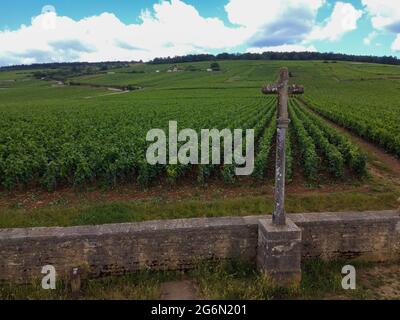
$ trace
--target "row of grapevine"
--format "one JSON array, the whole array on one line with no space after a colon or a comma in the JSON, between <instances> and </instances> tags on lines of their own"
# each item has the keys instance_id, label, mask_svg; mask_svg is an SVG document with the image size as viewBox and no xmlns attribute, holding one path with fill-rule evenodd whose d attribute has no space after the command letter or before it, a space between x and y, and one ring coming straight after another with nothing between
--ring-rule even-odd
<instances>
[{"instance_id":1,"label":"row of grapevine","mask_svg":"<svg viewBox=\"0 0 400 320\"><path fill-rule=\"evenodd\" d=\"M314 140L324 159L327 163L327 168L329 172L337 178L342 178L344 174L344 160L341 154L337 148L332 144L328 140L318 126L313 123L310 119L302 113L297 111L298 109L293 102L293 100L290 101L292 112L292 116L294 115L303 122L303 124L307 131Z\"/></svg>"},{"instance_id":2,"label":"row of grapevine","mask_svg":"<svg viewBox=\"0 0 400 320\"><path fill-rule=\"evenodd\" d=\"M265 177L265 173L267 168L267 163L270 153L272 142L272 140L275 135L276 131L276 109L273 109L274 112L270 115L269 124L266 128L263 135L258 147L258 153L255 159L255 163L253 175L256 179L261 180Z\"/></svg>"},{"instance_id":3,"label":"row of grapevine","mask_svg":"<svg viewBox=\"0 0 400 320\"><path fill-rule=\"evenodd\" d=\"M204 117L201 113L194 115L198 120L195 127L189 120L187 125L189 128L190 124L194 130L196 130L200 138L202 128L212 128L219 129L230 128L233 124L237 128L245 127L250 124L252 127L257 119L262 118L265 108L259 99L248 104L242 105L233 113L229 113L228 115L218 114L218 119L213 119L209 117ZM194 168L190 165L186 165L179 163L177 164L169 164L165 166L155 166L159 168L159 175L162 175L162 172L165 171L165 175L168 182L173 183L187 174ZM202 183L213 174L217 167L219 166L211 164L199 164L197 171L197 178L198 182ZM209 160L211 162L212 152L211 147L210 145ZM221 146L221 155L223 155L223 143ZM178 148L184 144L183 142L178 144Z\"/></svg>"},{"instance_id":4,"label":"row of grapevine","mask_svg":"<svg viewBox=\"0 0 400 320\"><path fill-rule=\"evenodd\" d=\"M267 106L263 110L257 117L253 119L249 118L248 122L241 126L243 128L254 128L255 133L255 144L260 138L263 133L264 128L270 123L272 118L274 118L275 109L276 101L275 99L268 99L267 102ZM232 183L234 182L236 177L235 170L236 166L232 164L233 165L227 165L223 166L221 174L225 182ZM233 154L237 154L241 155L246 152L245 148L247 148L245 144L236 147ZM245 132L242 133L245 134Z\"/></svg>"},{"instance_id":5,"label":"row of grapevine","mask_svg":"<svg viewBox=\"0 0 400 320\"><path fill-rule=\"evenodd\" d=\"M232 124L239 128L241 123L251 121L258 118L262 114L264 110L260 101L255 101L248 105L247 104L243 106L236 112L226 117L220 117L216 126L215 121L216 120L207 118L202 121L194 128L200 136L201 129L206 128L214 128L219 129L230 128ZM172 183L176 182L181 177L188 173L193 167L189 165L178 164L174 165L167 165L166 170L167 180ZM197 178L198 182L202 183L213 174L217 166L211 164L199 164L198 169ZM209 157L209 161L211 161L212 154L212 150L210 145ZM221 155L223 155L223 145L221 145ZM233 117L234 121L230 121Z\"/></svg>"},{"instance_id":6,"label":"row of grapevine","mask_svg":"<svg viewBox=\"0 0 400 320\"><path fill-rule=\"evenodd\" d=\"M336 146L344 158L345 162L355 174L359 176L363 176L366 174L367 156L356 146L347 139L344 135L339 133L335 129L330 126L326 124L326 122L305 108L300 106L299 102L295 100L295 104L298 106L297 110L311 121L322 130L329 141Z\"/></svg>"},{"instance_id":7,"label":"row of grapevine","mask_svg":"<svg viewBox=\"0 0 400 320\"><path fill-rule=\"evenodd\" d=\"M330 104L329 105L325 104L319 100L306 97L305 100L309 106L320 114L341 126L349 129L363 138L381 146L389 152L394 154L400 157L400 136L398 128L389 127L389 122L383 122L367 115L367 113L361 113L357 115L356 113L349 114L349 111L340 105Z\"/></svg>"},{"instance_id":8,"label":"row of grapevine","mask_svg":"<svg viewBox=\"0 0 400 320\"><path fill-rule=\"evenodd\" d=\"M316 181L318 178L318 174L320 167L320 159L317 153L316 148L314 141L310 136L304 126L302 122L297 116L294 112L292 104L289 104L289 114L291 121L291 123L294 129L298 144L301 157L301 161L306 178L311 181Z\"/></svg>"},{"instance_id":9,"label":"row of grapevine","mask_svg":"<svg viewBox=\"0 0 400 320\"><path fill-rule=\"evenodd\" d=\"M288 183L292 182L293 176L293 160L294 162L293 156L292 141L291 143L292 137L292 130L293 129L289 128L286 139L286 182Z\"/></svg>"}]
</instances>

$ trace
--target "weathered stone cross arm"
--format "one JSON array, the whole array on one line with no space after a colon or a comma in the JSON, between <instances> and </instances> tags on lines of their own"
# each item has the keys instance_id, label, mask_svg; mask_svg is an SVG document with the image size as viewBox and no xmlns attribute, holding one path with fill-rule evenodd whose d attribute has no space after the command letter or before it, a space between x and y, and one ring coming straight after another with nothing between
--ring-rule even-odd
<instances>
[{"instance_id":1,"label":"weathered stone cross arm","mask_svg":"<svg viewBox=\"0 0 400 320\"><path fill-rule=\"evenodd\" d=\"M289 73L288 68L281 68L278 79L276 84L269 84L263 87L261 92L264 94L270 95L274 94L278 95L278 128L288 128L289 123L290 121L288 115L288 103L289 95L299 95L304 93L304 86L295 84L289 85Z\"/></svg>"},{"instance_id":2,"label":"weathered stone cross arm","mask_svg":"<svg viewBox=\"0 0 400 320\"><path fill-rule=\"evenodd\" d=\"M279 89L283 86L279 86L278 84L268 84L262 88L262 93L267 94L277 94L279 93ZM288 86L288 94L292 94L295 95L300 94L304 94L304 86L300 85L293 84Z\"/></svg>"}]
</instances>

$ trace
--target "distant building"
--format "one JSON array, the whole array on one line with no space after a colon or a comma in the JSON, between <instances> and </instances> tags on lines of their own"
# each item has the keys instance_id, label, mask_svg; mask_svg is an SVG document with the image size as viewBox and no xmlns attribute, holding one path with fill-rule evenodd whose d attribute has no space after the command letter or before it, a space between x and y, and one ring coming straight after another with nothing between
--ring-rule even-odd
<instances>
[{"instance_id":1,"label":"distant building","mask_svg":"<svg viewBox=\"0 0 400 320\"><path fill-rule=\"evenodd\" d=\"M213 69L209 68L205 70L208 72L213 72Z\"/></svg>"},{"instance_id":2,"label":"distant building","mask_svg":"<svg viewBox=\"0 0 400 320\"><path fill-rule=\"evenodd\" d=\"M185 70L181 67L175 66L169 69L168 70L167 72L181 72Z\"/></svg>"}]
</instances>

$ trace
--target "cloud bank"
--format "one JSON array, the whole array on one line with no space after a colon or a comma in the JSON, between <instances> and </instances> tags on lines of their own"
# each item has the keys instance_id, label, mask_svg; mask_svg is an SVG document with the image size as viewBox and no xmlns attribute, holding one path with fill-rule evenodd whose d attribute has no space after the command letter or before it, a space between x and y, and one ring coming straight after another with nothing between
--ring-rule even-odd
<instances>
[{"instance_id":1,"label":"cloud bank","mask_svg":"<svg viewBox=\"0 0 400 320\"><path fill-rule=\"evenodd\" d=\"M60 15L50 8L46 8L37 16L32 18L30 25L22 25L19 29L0 31L0 65L52 62L88 61L93 62L119 60L149 60L155 57L182 55L194 53L205 53L215 51L229 51L245 47L251 52L274 51L316 51L316 47L311 43L316 40L336 41L346 33L356 29L358 20L363 14L349 3L337 2L330 17L318 25L316 20L318 11L327 4L325 0L228 0L225 9L229 21L232 25L228 26L219 18L206 18L200 15L197 9L181 0L163 0L153 5L152 9L144 9L139 18L139 24L125 24L112 13L107 12L79 20ZM378 12L375 16L378 25L390 28L390 23L383 24L381 20L386 19L385 12ZM368 7L374 9L373 0L363 0Z\"/></svg>"},{"instance_id":2,"label":"cloud bank","mask_svg":"<svg viewBox=\"0 0 400 320\"><path fill-rule=\"evenodd\" d=\"M54 12L45 12L33 18L29 26L22 26L17 30L0 32L0 62L23 63L69 61L88 61L92 62L110 60L147 60L157 56L163 56L205 52L211 49L219 49L237 46L245 40L246 34L244 28L227 28L222 21L216 18L202 18L194 7L177 0L159 2L153 6L153 13L145 9L140 16L141 24L123 24L113 13L105 13L76 21L68 17L58 15Z\"/></svg>"},{"instance_id":3,"label":"cloud bank","mask_svg":"<svg viewBox=\"0 0 400 320\"><path fill-rule=\"evenodd\" d=\"M326 40L335 41L341 38L345 34L356 29L357 29L357 21L361 18L363 14L361 10L357 10L350 3L337 2L334 7L333 11L330 17L324 22L322 26L318 26L314 27L308 38L309 41L316 40Z\"/></svg>"},{"instance_id":4,"label":"cloud bank","mask_svg":"<svg viewBox=\"0 0 400 320\"><path fill-rule=\"evenodd\" d=\"M371 18L371 22L373 26L376 30L389 32L392 33L397 34L396 40L393 43L391 47L393 51L400 51L400 6L399 0L361 0Z\"/></svg>"}]
</instances>

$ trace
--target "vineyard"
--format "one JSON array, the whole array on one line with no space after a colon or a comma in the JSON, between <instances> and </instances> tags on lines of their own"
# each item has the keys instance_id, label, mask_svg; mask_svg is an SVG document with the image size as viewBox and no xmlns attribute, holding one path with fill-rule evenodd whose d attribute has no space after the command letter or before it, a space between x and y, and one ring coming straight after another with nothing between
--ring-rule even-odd
<instances>
[{"instance_id":1,"label":"vineyard","mask_svg":"<svg viewBox=\"0 0 400 320\"><path fill-rule=\"evenodd\" d=\"M309 89L305 99L309 107L337 124L350 130L361 137L378 145L393 155L400 157L400 124L398 120L400 116L400 101L396 98L399 94L400 74L400 68L396 67L356 64L347 65L343 63L323 70L323 76L319 76L317 81L308 74L304 73L303 81Z\"/></svg>"},{"instance_id":2,"label":"vineyard","mask_svg":"<svg viewBox=\"0 0 400 320\"><path fill-rule=\"evenodd\" d=\"M234 185L237 181L233 165L149 165L146 160L146 133L153 128L167 129L169 121L176 120L180 129L191 128L198 132L202 129L255 129L255 167L251 179L255 182L273 183L276 124L276 98L263 96L259 90L264 83L274 81L280 62L236 61L221 62L222 71L205 73L206 63L194 63L196 71L166 72L170 66L137 65L117 70L111 74L106 73L69 79L88 86L65 86L35 79L28 73L0 72L0 185L7 190L39 186L47 190L54 190L62 186L78 187L92 185L114 186L120 183L133 183L145 187L162 182L174 183L186 179L202 184L211 179ZM288 107L291 120L287 142L287 179L290 184L296 171L308 185L316 185L321 181L342 181L346 179L360 179L367 174L367 156L344 135L327 123L324 117L379 145L392 154L400 156L400 102L393 98L398 94L400 80L392 79L400 71L398 67L352 65L351 63L338 63L333 66L317 62L287 62L295 82L306 85L306 94L302 100L291 99ZM133 85L144 89L122 95L111 94L107 86ZM104 86L91 89L90 84Z\"/></svg>"}]
</instances>

